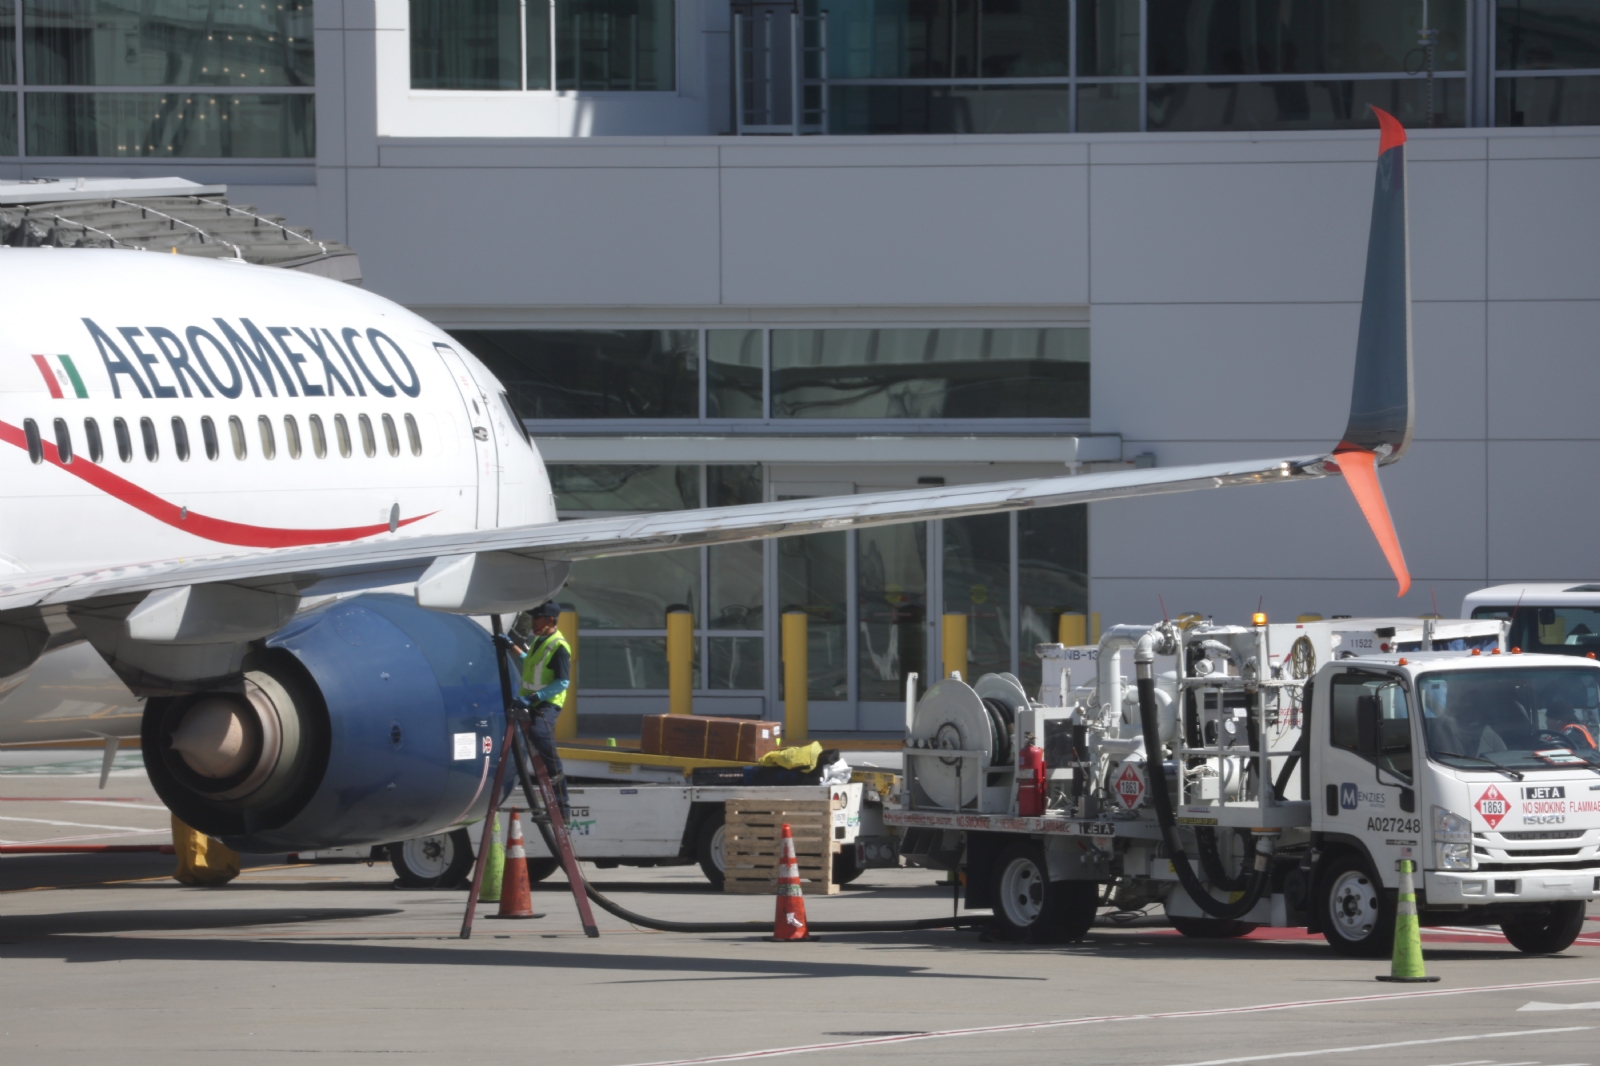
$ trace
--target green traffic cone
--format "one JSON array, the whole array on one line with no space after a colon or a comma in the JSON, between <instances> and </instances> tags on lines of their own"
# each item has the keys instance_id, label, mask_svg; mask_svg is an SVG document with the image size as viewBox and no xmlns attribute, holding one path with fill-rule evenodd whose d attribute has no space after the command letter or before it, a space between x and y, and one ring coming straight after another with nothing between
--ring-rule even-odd
<instances>
[{"instance_id":1,"label":"green traffic cone","mask_svg":"<svg viewBox=\"0 0 1600 1066\"><path fill-rule=\"evenodd\" d=\"M1435 982L1441 978L1427 976L1424 971L1413 874L1414 864L1412 860L1403 859L1399 861L1400 879L1396 915L1391 974L1377 976L1379 981L1408 983Z\"/></svg>"},{"instance_id":2,"label":"green traffic cone","mask_svg":"<svg viewBox=\"0 0 1600 1066\"><path fill-rule=\"evenodd\" d=\"M500 840L498 828L498 817L495 813L488 851L480 892L479 899L485 902L495 902L500 901L505 861L505 850Z\"/></svg>"}]
</instances>

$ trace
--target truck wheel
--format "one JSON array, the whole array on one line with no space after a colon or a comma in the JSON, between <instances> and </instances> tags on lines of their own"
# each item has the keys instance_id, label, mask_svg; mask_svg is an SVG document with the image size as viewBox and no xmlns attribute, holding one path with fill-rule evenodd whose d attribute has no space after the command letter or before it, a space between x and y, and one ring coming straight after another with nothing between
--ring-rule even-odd
<instances>
[{"instance_id":1,"label":"truck wheel","mask_svg":"<svg viewBox=\"0 0 1600 1066\"><path fill-rule=\"evenodd\" d=\"M530 884L543 881L561 867L560 859L553 857L526 858L526 863Z\"/></svg>"},{"instance_id":2,"label":"truck wheel","mask_svg":"<svg viewBox=\"0 0 1600 1066\"><path fill-rule=\"evenodd\" d=\"M1336 859L1321 878L1321 891L1316 895L1323 909L1322 923L1324 937L1336 952L1349 957L1378 958L1390 955L1393 949L1395 914L1394 901L1387 895L1378 879L1359 855L1347 854Z\"/></svg>"},{"instance_id":3,"label":"truck wheel","mask_svg":"<svg viewBox=\"0 0 1600 1066\"><path fill-rule=\"evenodd\" d=\"M856 849L854 844L845 844L832 856L831 871L831 878L834 884L845 885L854 881L865 871L856 864Z\"/></svg>"},{"instance_id":4,"label":"truck wheel","mask_svg":"<svg viewBox=\"0 0 1600 1066\"><path fill-rule=\"evenodd\" d=\"M1556 954L1571 946L1582 930L1586 912L1585 900L1555 902L1539 908L1530 908L1531 914L1501 923L1501 928L1508 941L1522 952L1529 954Z\"/></svg>"},{"instance_id":5,"label":"truck wheel","mask_svg":"<svg viewBox=\"0 0 1600 1066\"><path fill-rule=\"evenodd\" d=\"M474 860L471 838L466 829L458 829L451 832L421 837L390 845L389 853L392 866L402 887L413 888L457 888L464 882Z\"/></svg>"},{"instance_id":6,"label":"truck wheel","mask_svg":"<svg viewBox=\"0 0 1600 1066\"><path fill-rule=\"evenodd\" d=\"M725 851L725 810L718 806L700 824L696 839L696 856L704 875L714 888L720 889L724 886L726 864Z\"/></svg>"},{"instance_id":7,"label":"truck wheel","mask_svg":"<svg viewBox=\"0 0 1600 1066\"><path fill-rule=\"evenodd\" d=\"M1082 938L1093 924L1099 904L1099 885L1092 881L1050 881L1043 848L1032 841L1020 841L1005 849L996 865L993 891L995 923L999 932L1011 939L1037 943L1077 941Z\"/></svg>"},{"instance_id":8,"label":"truck wheel","mask_svg":"<svg viewBox=\"0 0 1600 1066\"><path fill-rule=\"evenodd\" d=\"M1255 924L1242 921L1187 917L1168 915L1168 919L1176 930L1185 937L1197 939L1226 939L1244 936L1256 928Z\"/></svg>"}]
</instances>

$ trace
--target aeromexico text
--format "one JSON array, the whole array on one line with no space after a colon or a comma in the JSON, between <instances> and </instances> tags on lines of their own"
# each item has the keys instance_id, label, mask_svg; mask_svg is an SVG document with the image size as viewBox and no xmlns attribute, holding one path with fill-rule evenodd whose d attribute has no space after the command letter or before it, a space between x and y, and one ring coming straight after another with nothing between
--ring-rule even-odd
<instances>
[{"instance_id":1,"label":"aeromexico text","mask_svg":"<svg viewBox=\"0 0 1600 1066\"><path fill-rule=\"evenodd\" d=\"M368 395L368 388L381 397L417 397L422 387L416 369L400 346L382 330L346 327L340 330L275 326L259 327L247 318L239 318L237 327L221 317L213 319L214 327L190 326L182 334L162 326L114 327L116 337L89 318L82 319L99 350L116 399L127 386L144 398L209 397L239 398L247 385L253 396L278 396L280 385L288 396ZM162 362L171 381L162 380Z\"/></svg>"}]
</instances>

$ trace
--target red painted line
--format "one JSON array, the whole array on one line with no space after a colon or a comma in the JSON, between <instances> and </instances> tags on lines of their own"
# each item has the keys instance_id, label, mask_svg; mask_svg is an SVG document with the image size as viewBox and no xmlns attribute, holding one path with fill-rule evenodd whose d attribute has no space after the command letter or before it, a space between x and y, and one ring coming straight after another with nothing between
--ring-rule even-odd
<instances>
[{"instance_id":1,"label":"red painted line","mask_svg":"<svg viewBox=\"0 0 1600 1066\"><path fill-rule=\"evenodd\" d=\"M82 480L105 493L174 528L211 541L242 547L277 548L349 542L389 531L388 523L367 526L319 529L298 529L256 526L213 518L181 508L81 457L76 455L71 463L62 463L54 443L42 441L45 462ZM0 420L0 440L26 450L26 438L21 429ZM435 511L417 517L401 520L397 526L404 527L430 517Z\"/></svg>"},{"instance_id":2,"label":"red painted line","mask_svg":"<svg viewBox=\"0 0 1600 1066\"><path fill-rule=\"evenodd\" d=\"M64 399L63 393L44 356L35 353L32 358L46 382L51 397L55 399Z\"/></svg>"},{"instance_id":3,"label":"red painted line","mask_svg":"<svg viewBox=\"0 0 1600 1066\"><path fill-rule=\"evenodd\" d=\"M704 1066L708 1064L769 1058L813 1052L907 1043L943 1038L1031 1031L1133 1021L1174 1020L1281 1011L1420 998L1600 984L1600 978L1577 978L1566 980L1387 993L1174 1012L1094 1016L867 1038L674 1060L659 1061L635 1066Z\"/></svg>"},{"instance_id":4,"label":"red painted line","mask_svg":"<svg viewBox=\"0 0 1600 1066\"><path fill-rule=\"evenodd\" d=\"M146 853L175 854L174 845L166 845L0 845L0 854L45 854L68 853Z\"/></svg>"}]
</instances>

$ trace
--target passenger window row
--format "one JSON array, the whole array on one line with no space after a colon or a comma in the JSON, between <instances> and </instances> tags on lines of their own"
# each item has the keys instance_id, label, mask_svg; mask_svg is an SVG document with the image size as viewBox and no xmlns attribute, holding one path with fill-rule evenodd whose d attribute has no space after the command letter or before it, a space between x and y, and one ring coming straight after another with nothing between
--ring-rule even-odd
<instances>
[{"instance_id":1,"label":"passenger window row","mask_svg":"<svg viewBox=\"0 0 1600 1066\"><path fill-rule=\"evenodd\" d=\"M317 458L325 458L329 451L329 436L322 416L313 414L305 417L311 453ZM128 422L122 416L112 419L112 434L118 458L125 463L134 459L134 441ZM160 457L160 442L155 422L150 416L139 418L139 440L146 460L154 463ZM61 464L72 463L75 454L71 427L65 418L53 419L54 442ZM228 440L234 459L245 460L250 452L245 422L238 416L228 416ZM283 446L290 459L300 459L303 452L303 440L297 416L287 415L282 418ZM105 447L98 421L93 417L83 419L83 436L90 462L100 463L104 458ZM257 418L256 432L262 457L269 460L276 458L277 442L274 419L263 414ZM192 452L188 427L182 415L171 417L172 450L179 461L189 461ZM355 454L350 424L342 413L332 416L333 444L342 458ZM200 417L200 438L207 460L219 460L223 445L212 417ZM361 452L370 459L378 454L377 436L370 415L358 414L355 421ZM30 461L38 465L44 458L44 444L39 425L34 419L25 419L23 426ZM401 455L401 439L393 416L385 412L379 418L385 451L391 456ZM422 441L417 421L411 413L403 414L407 446L414 457L422 455Z\"/></svg>"}]
</instances>

